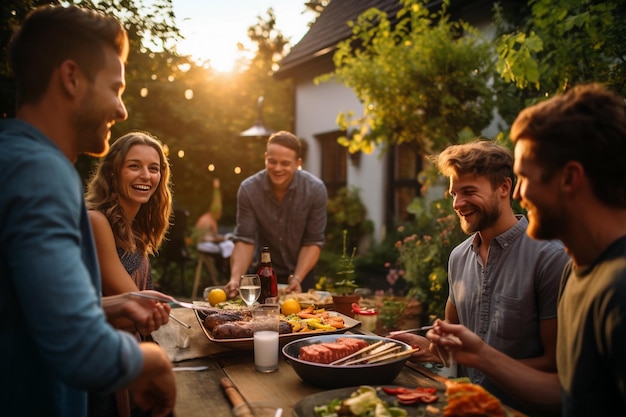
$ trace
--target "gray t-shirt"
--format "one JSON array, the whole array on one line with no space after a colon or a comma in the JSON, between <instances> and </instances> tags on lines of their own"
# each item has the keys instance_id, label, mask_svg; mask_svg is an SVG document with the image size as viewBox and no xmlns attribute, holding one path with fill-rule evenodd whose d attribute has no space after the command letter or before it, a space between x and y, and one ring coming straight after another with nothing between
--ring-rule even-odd
<instances>
[{"instance_id":1,"label":"gray t-shirt","mask_svg":"<svg viewBox=\"0 0 626 417\"><path fill-rule=\"evenodd\" d=\"M286 276L294 272L300 247L308 245L317 245L321 247L324 243L327 213L327 192L324 184L320 179L305 171L299 170L294 173L294 177L284 198L279 202L271 190L267 171L265 169L242 181L237 196L237 225L232 240L255 244L260 248L267 245L270 249L273 269L280 276Z\"/></svg>"}]
</instances>

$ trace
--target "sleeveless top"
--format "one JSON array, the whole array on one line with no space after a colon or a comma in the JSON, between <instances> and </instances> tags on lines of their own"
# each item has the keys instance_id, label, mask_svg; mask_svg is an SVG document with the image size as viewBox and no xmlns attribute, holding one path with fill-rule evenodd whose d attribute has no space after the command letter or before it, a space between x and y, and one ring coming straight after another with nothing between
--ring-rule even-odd
<instances>
[{"instance_id":1,"label":"sleeveless top","mask_svg":"<svg viewBox=\"0 0 626 417\"><path fill-rule=\"evenodd\" d=\"M145 290L150 290L154 289L152 280L150 262L148 258L143 256L140 252L126 253L121 248L117 248L117 252L122 264L137 286L140 291Z\"/></svg>"}]
</instances>

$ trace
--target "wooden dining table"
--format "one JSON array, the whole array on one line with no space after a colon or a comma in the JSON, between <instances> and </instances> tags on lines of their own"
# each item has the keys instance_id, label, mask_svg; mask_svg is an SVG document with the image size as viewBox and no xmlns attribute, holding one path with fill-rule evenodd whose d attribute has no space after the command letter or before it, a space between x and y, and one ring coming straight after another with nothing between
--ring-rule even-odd
<instances>
[{"instance_id":1,"label":"wooden dining table","mask_svg":"<svg viewBox=\"0 0 626 417\"><path fill-rule=\"evenodd\" d=\"M228 378L247 404L269 401L283 410L282 417L291 417L295 406L301 400L308 396L325 391L325 389L313 386L303 381L281 355L278 370L269 374L255 371L253 353L250 349L238 349L213 342L205 335L193 310L178 308L171 311L175 317L191 326L189 330L172 319L153 334L153 338L167 353L175 368L182 369L176 372L177 398L173 416L178 417L231 416L233 406L222 385L222 379ZM408 362L392 384L410 387L433 387L445 393L444 378L416 363ZM357 326L345 332L349 334L373 334L362 330ZM181 337L189 337L188 347L182 348ZM525 415L511 410L515 416L522 417Z\"/></svg>"}]
</instances>

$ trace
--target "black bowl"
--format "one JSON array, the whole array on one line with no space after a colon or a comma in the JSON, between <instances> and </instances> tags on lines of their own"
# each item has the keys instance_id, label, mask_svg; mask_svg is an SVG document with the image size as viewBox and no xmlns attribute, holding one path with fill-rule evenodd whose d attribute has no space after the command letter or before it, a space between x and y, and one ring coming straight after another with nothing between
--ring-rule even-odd
<instances>
[{"instance_id":1,"label":"black bowl","mask_svg":"<svg viewBox=\"0 0 626 417\"><path fill-rule=\"evenodd\" d=\"M299 359L300 348L312 344L333 342L340 338L356 338L364 340L371 344L379 341L394 342L402 346L402 350L412 349L409 345L398 340L378 336L360 335L340 335L334 334L308 337L290 342L282 348L282 352L287 361L302 380L318 387L327 388L337 388L364 385L378 385L391 383L399 374L407 361L409 354L393 360L380 363L348 365L334 365L314 363Z\"/></svg>"}]
</instances>

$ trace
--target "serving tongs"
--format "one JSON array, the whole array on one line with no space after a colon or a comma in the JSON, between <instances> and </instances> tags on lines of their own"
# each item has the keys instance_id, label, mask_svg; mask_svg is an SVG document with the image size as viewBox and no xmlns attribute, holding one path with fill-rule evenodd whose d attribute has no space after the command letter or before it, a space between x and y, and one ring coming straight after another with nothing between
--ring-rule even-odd
<instances>
[{"instance_id":1,"label":"serving tongs","mask_svg":"<svg viewBox=\"0 0 626 417\"><path fill-rule=\"evenodd\" d=\"M131 296L150 299L158 301L172 305L176 305L180 307L192 309L202 311L207 311L212 312L216 310L213 308L205 307L197 305L192 303L179 301L173 298L167 298L141 292L129 292L128 295Z\"/></svg>"}]
</instances>

